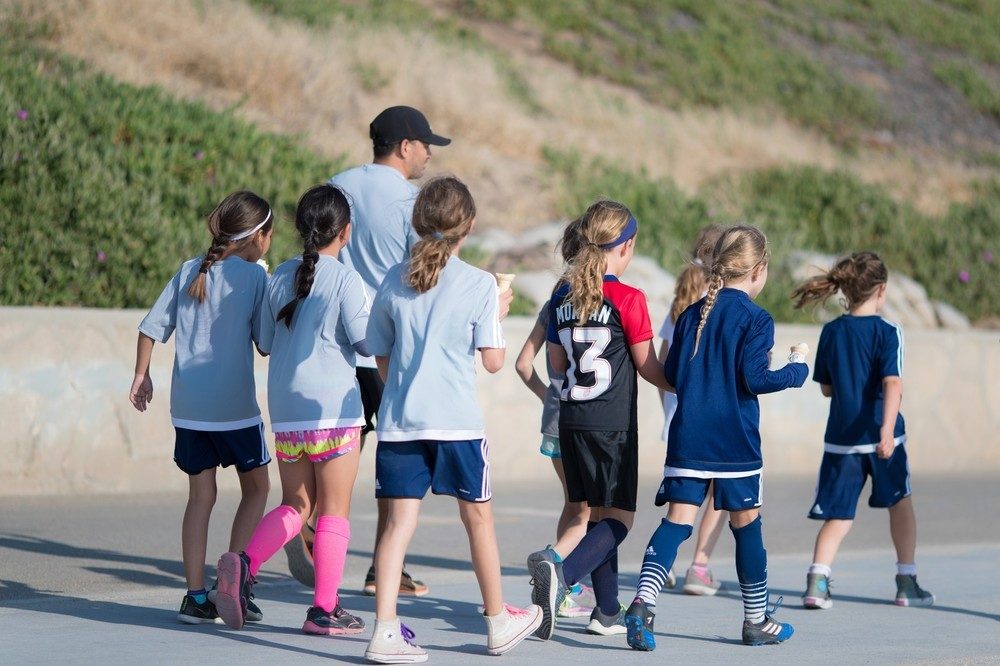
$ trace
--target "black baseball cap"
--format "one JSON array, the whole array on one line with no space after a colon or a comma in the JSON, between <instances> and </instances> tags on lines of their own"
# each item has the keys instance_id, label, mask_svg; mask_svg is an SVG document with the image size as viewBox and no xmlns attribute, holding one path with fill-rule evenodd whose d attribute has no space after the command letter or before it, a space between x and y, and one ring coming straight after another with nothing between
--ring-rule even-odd
<instances>
[{"instance_id":1,"label":"black baseball cap","mask_svg":"<svg viewBox=\"0 0 1000 666\"><path fill-rule=\"evenodd\" d=\"M389 146L404 140L419 140L432 145L443 146L450 144L451 140L433 133L426 117L417 109L407 106L394 106L386 109L377 115L370 125L370 136L374 146Z\"/></svg>"}]
</instances>

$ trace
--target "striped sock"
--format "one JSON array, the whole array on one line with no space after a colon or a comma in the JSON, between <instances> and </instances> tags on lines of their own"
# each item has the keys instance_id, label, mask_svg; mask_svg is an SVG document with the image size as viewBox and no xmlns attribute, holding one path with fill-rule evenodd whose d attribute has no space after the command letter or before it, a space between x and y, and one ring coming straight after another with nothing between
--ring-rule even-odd
<instances>
[{"instance_id":1,"label":"striped sock","mask_svg":"<svg viewBox=\"0 0 1000 666\"><path fill-rule=\"evenodd\" d=\"M679 545L691 535L693 526L673 523L664 518L651 537L645 553L637 586L636 596L641 599L649 606L655 606L658 595L665 585L670 570L673 564Z\"/></svg>"},{"instance_id":2,"label":"striped sock","mask_svg":"<svg viewBox=\"0 0 1000 666\"><path fill-rule=\"evenodd\" d=\"M736 565L744 606L745 619L757 625L764 620L768 599L767 570L767 556L763 544L761 519L759 515L753 522L739 529L731 527L736 543Z\"/></svg>"}]
</instances>

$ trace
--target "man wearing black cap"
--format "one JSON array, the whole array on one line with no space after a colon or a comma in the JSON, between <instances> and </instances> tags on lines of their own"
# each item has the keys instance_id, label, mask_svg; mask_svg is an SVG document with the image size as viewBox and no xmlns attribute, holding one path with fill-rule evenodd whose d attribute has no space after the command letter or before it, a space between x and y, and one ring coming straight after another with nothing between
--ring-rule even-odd
<instances>
[{"instance_id":1,"label":"man wearing black cap","mask_svg":"<svg viewBox=\"0 0 1000 666\"><path fill-rule=\"evenodd\" d=\"M388 269L404 261L419 238L411 223L413 205L419 189L409 181L422 176L431 157L431 146L447 146L451 139L434 134L425 116L413 107L395 106L382 110L369 125L373 149L373 162L344 171L332 177L329 182L344 191L350 203L352 223L351 239L341 252L340 260L362 276L370 301L374 297ZM358 356L356 372L362 396L366 421L362 436L375 429L374 420L380 404L383 386L373 359ZM286 546L291 572L296 579L308 585L313 582L312 558L307 556L312 541L309 527L303 529L303 540L294 540ZM404 568L399 593L420 596L427 594L427 586L411 577ZM385 526L387 501L379 499L375 545L376 549ZM365 580L364 593L375 595L374 558Z\"/></svg>"}]
</instances>

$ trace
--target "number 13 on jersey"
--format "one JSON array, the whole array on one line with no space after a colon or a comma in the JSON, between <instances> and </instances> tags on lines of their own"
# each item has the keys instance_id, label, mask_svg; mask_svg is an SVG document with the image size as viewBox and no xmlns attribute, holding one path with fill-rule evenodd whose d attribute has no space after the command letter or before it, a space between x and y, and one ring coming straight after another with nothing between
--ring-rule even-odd
<instances>
[{"instance_id":1,"label":"number 13 on jersey","mask_svg":"<svg viewBox=\"0 0 1000 666\"><path fill-rule=\"evenodd\" d=\"M584 401L593 399L605 393L611 385L612 375L611 364L601 356L611 341L611 330L606 327L575 327L558 330L561 343L566 350L569 363L566 374L566 381L561 396L563 400ZM577 383L577 372L594 375L593 385L584 386ZM579 343L588 345L577 361L576 346L572 343Z\"/></svg>"}]
</instances>

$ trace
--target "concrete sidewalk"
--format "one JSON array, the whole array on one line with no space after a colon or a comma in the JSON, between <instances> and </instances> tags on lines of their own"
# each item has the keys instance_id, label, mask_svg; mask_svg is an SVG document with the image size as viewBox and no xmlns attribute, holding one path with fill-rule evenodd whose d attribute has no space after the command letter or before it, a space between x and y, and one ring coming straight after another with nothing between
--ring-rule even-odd
<instances>
[{"instance_id":1,"label":"concrete sidewalk","mask_svg":"<svg viewBox=\"0 0 1000 666\"><path fill-rule=\"evenodd\" d=\"M742 613L732 556L732 539L724 532L712 566L727 591L714 599L667 593L661 597L657 617L658 649L653 655L629 651L622 637L600 637L583 634L584 620L564 620L550 642L530 639L502 659L509 664L540 664L597 659L650 664L669 658L704 663L811 662L836 660L842 663L929 662L1000 663L1000 599L996 571L1000 550L996 521L967 523L962 519L997 486L984 480L924 479L918 483L920 581L937 595L938 605L925 610L892 606L894 562L884 513L863 509L834 569L834 607L828 611L805 611L798 606L817 523L802 518L812 485L809 479L770 480L766 521L772 601L785 596L779 618L795 625L796 635L782 646L747 648L738 643ZM221 625L190 627L175 621L182 590L178 535L183 496L96 497L71 503L66 499L0 500L0 663L180 662L283 663L314 657L361 664L369 632L349 639L305 636L299 630L313 595L288 577L283 551L264 567L256 593L266 620L236 633ZM399 611L435 664L485 663L485 626L475 609L481 600L468 560L468 547L452 500L429 497L408 560L410 570L431 586L431 596L401 601ZM548 541L558 509L558 489L502 485L495 506L507 601L523 606L530 596L523 555ZM358 590L368 565L374 509L364 493L357 497L352 522L355 535L345 577L342 603L372 625L374 602ZM660 514L641 502L636 528L622 549L622 601L630 599L646 541ZM224 545L235 497L220 498L210 549L210 565ZM676 567L682 576L691 554L690 540L682 549ZM644 480L641 492L651 492L653 480Z\"/></svg>"}]
</instances>

